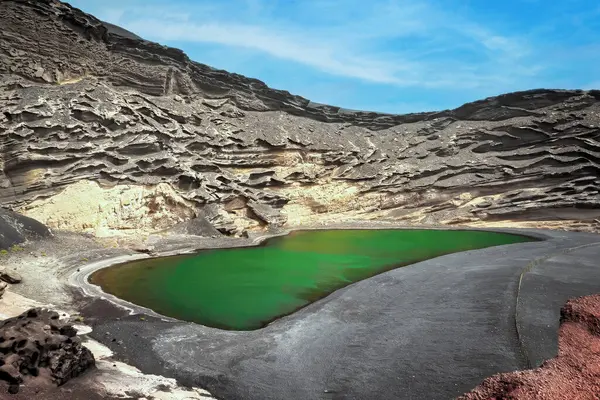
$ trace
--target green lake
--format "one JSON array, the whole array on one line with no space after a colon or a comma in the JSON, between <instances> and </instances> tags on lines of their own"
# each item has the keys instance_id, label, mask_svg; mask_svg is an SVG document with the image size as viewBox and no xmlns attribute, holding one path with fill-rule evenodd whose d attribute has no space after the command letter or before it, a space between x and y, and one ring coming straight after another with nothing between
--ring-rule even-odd
<instances>
[{"instance_id":1,"label":"green lake","mask_svg":"<svg viewBox=\"0 0 600 400\"><path fill-rule=\"evenodd\" d=\"M140 260L99 270L90 277L91 283L101 286L103 290L120 298L151 309L164 315L213 327L231 330L253 330L264 326L275 319L293 312L349 284L389 270L448 253L536 240L525 236L481 231L431 230L327 230L323 231L298 231L285 236L273 238L256 247L204 250L196 254Z\"/></svg>"}]
</instances>

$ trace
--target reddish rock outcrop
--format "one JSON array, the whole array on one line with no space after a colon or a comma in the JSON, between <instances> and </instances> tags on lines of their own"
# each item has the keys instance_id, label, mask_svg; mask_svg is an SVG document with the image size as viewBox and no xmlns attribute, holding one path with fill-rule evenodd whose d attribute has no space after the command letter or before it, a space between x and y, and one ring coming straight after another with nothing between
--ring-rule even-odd
<instances>
[{"instance_id":1,"label":"reddish rock outcrop","mask_svg":"<svg viewBox=\"0 0 600 400\"><path fill-rule=\"evenodd\" d=\"M496 375L487 379L480 385L472 391L460 397L459 400L594 400L600 399L600 295L593 295L570 300L561 310L561 326L559 332L559 352L556 358L546 361L538 369Z\"/></svg>"}]
</instances>

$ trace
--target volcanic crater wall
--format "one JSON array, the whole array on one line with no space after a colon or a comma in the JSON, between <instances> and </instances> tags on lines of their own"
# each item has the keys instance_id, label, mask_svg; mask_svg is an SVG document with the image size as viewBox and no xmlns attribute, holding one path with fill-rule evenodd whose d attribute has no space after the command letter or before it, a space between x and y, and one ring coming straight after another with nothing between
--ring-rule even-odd
<instances>
[{"instance_id":1,"label":"volcanic crater wall","mask_svg":"<svg viewBox=\"0 0 600 400\"><path fill-rule=\"evenodd\" d=\"M0 202L55 227L80 230L93 229L102 224L115 231L131 229L146 221L146 230L159 229L197 217L206 219L221 231L232 234L273 225L293 225L344 219L389 219L413 223L480 224L529 222L578 229L598 229L600 173L600 91L538 90L508 94L471 103L454 110L431 113L392 115L347 110L320 104L269 87L259 81L192 62L182 51L146 41L60 2L51 0L4 0L0 4Z\"/></svg>"}]
</instances>

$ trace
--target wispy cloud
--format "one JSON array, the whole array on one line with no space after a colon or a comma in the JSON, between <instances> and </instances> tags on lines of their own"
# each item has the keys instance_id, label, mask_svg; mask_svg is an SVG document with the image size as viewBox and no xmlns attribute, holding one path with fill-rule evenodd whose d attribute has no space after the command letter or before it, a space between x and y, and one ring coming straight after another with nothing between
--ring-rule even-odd
<instances>
[{"instance_id":1,"label":"wispy cloud","mask_svg":"<svg viewBox=\"0 0 600 400\"><path fill-rule=\"evenodd\" d=\"M451 2L441 0L302 0L71 0L74 4L106 21L118 24L147 39L184 48L196 61L209 63L218 61L214 66L252 75L269 82L276 76L278 87L296 91L317 101L343 101L345 106L372 104L380 110L385 102L390 105L388 111L412 109L409 105L458 106L464 101L509 91L541 87L575 87L597 82L600 78L597 68L600 38L600 7L595 0L571 0L563 2L546 2L535 0L507 0L501 3ZM339 84L352 86L353 100L345 101L338 90L317 90L316 86L335 87ZM283 79L270 65L275 63L278 71L289 70L297 74Z\"/></svg>"},{"instance_id":2,"label":"wispy cloud","mask_svg":"<svg viewBox=\"0 0 600 400\"><path fill-rule=\"evenodd\" d=\"M363 57L319 40L307 40L301 36L296 36L280 31L264 29L258 26L210 23L202 24L186 23L168 24L155 20L140 20L128 22L125 26L129 29L146 37L151 36L161 41L174 41L215 43L223 45L244 47L260 51L275 57L297 62L316 68L329 73L383 83L401 83L401 79L393 74L400 66L375 58ZM407 64L402 68L410 68Z\"/></svg>"},{"instance_id":3,"label":"wispy cloud","mask_svg":"<svg viewBox=\"0 0 600 400\"><path fill-rule=\"evenodd\" d=\"M245 0L238 3L238 8L228 16L213 3L197 3L195 7L210 7L206 9L182 13L176 9L124 5L117 9L107 8L102 13L115 22L143 37L162 42L174 42L209 43L251 49L273 57L298 63L330 74L377 83L404 86L445 87L473 87L506 81L531 72L525 67L514 76L506 77L504 66L508 60L514 62L527 54L527 45L521 40L493 32L474 22L466 20L425 2L391 1L379 1L370 6L356 0L351 0L342 6L339 1L308 1L295 10L298 19L272 14L253 24L257 14L268 12L270 2L263 0ZM351 12L354 4L362 13L339 17L340 13ZM452 50L457 48L468 56L463 62ZM231 11L231 2L225 1L221 7ZM391 41L399 46L387 49L384 44ZM467 59L477 58L477 68Z\"/></svg>"}]
</instances>

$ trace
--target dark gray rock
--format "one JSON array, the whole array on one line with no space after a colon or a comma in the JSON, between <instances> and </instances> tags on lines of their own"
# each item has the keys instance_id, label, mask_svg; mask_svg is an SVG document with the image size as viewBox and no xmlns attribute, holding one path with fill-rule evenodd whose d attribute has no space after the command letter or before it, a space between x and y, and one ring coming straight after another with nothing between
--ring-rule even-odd
<instances>
[{"instance_id":1,"label":"dark gray rock","mask_svg":"<svg viewBox=\"0 0 600 400\"><path fill-rule=\"evenodd\" d=\"M266 224L271 225L276 227L284 224L287 220L287 216L281 213L280 210L274 208L266 204L262 204L252 201L248 203L249 209L262 221Z\"/></svg>"},{"instance_id":2,"label":"dark gray rock","mask_svg":"<svg viewBox=\"0 0 600 400\"><path fill-rule=\"evenodd\" d=\"M0 208L0 249L7 249L14 245L24 242L29 239L37 239L51 236L50 230L44 225L33 219L3 208Z\"/></svg>"},{"instance_id":3,"label":"dark gray rock","mask_svg":"<svg viewBox=\"0 0 600 400\"><path fill-rule=\"evenodd\" d=\"M87 348L83 347L73 327L60 320L58 313L47 310L35 308L28 311L18 316L0 322L0 379L11 385L13 392L18 391L18 384L34 380L37 384L48 385L46 384L62 385L70 379L80 375L95 364L94 356Z\"/></svg>"},{"instance_id":4,"label":"dark gray rock","mask_svg":"<svg viewBox=\"0 0 600 400\"><path fill-rule=\"evenodd\" d=\"M220 232L210 223L204 217L200 216L176 225L172 228L167 231L169 232L179 234L191 235L205 237L215 237L222 236L221 232Z\"/></svg>"},{"instance_id":5,"label":"dark gray rock","mask_svg":"<svg viewBox=\"0 0 600 400\"><path fill-rule=\"evenodd\" d=\"M0 269L0 280L4 281L4 282L12 284L16 284L22 282L23 279L22 279L21 275L14 271L11 271L7 269Z\"/></svg>"}]
</instances>

